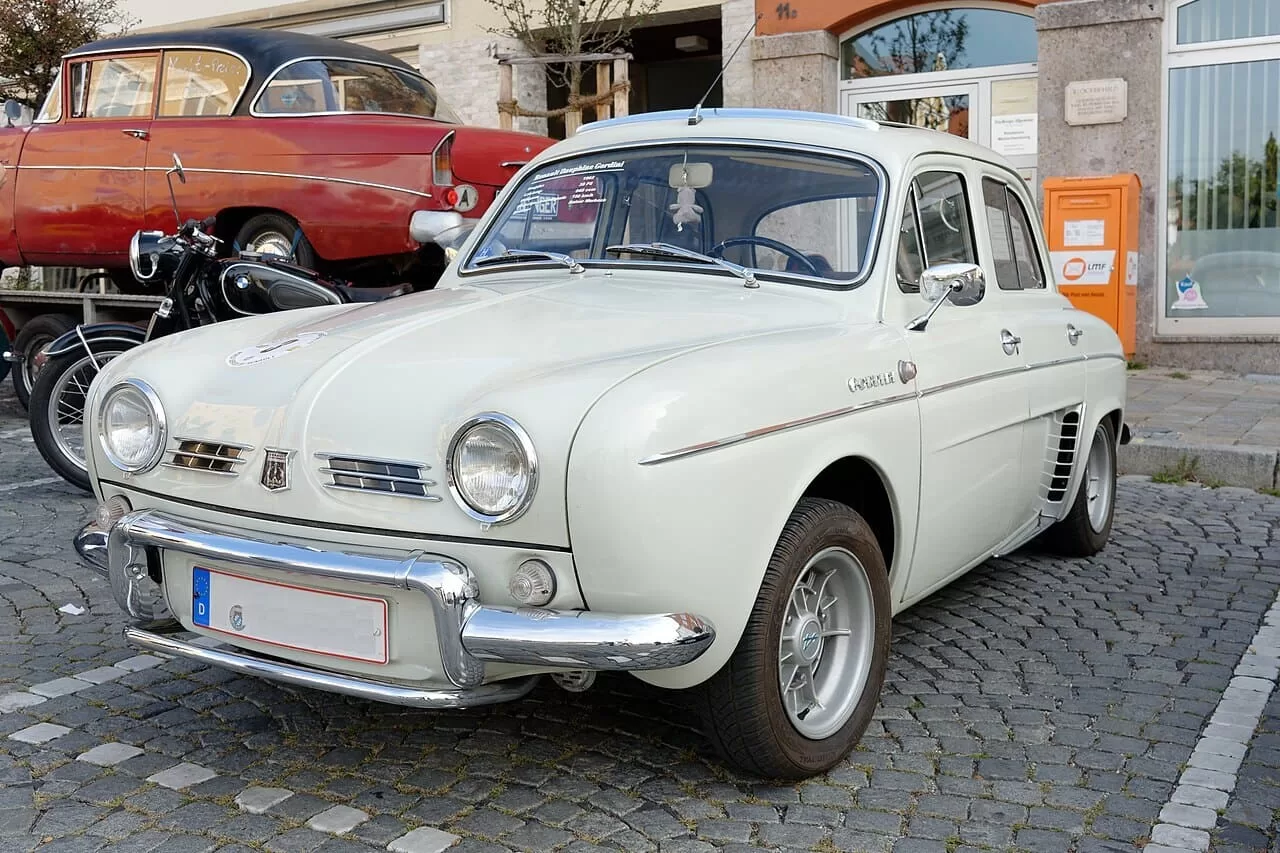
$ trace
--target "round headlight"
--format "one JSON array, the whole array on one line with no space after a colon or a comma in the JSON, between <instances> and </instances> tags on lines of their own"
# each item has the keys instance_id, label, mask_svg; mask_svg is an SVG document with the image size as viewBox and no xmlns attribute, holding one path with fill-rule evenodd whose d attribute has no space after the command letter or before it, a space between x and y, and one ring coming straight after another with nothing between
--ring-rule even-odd
<instances>
[{"instance_id":1,"label":"round headlight","mask_svg":"<svg viewBox=\"0 0 1280 853\"><path fill-rule=\"evenodd\" d=\"M157 395L146 383L136 379L130 379L114 386L103 396L99 411L98 433L104 452L113 465L125 472L139 473L152 469L159 461L163 452L166 428L163 411Z\"/></svg>"},{"instance_id":2,"label":"round headlight","mask_svg":"<svg viewBox=\"0 0 1280 853\"><path fill-rule=\"evenodd\" d=\"M477 520L492 524L514 520L526 511L533 498L537 483L537 461L533 446L526 432L512 418L496 413L486 413L466 421L454 436L447 455L447 471L450 489L464 511Z\"/></svg>"}]
</instances>

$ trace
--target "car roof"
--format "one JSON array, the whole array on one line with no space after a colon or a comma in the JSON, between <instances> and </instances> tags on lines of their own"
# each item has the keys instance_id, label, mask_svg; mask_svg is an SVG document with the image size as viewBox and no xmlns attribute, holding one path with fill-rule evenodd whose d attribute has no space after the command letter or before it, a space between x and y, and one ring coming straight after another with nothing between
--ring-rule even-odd
<instances>
[{"instance_id":1,"label":"car roof","mask_svg":"<svg viewBox=\"0 0 1280 853\"><path fill-rule=\"evenodd\" d=\"M220 27L216 28L187 29L126 35L91 42L68 53L64 58L106 52L168 48L209 48L226 50L239 55L249 62L255 78L269 74L281 65L295 59L310 57L342 58L390 65L417 74L412 66L382 51L341 40L274 29L269 30L249 27Z\"/></svg>"},{"instance_id":2,"label":"car roof","mask_svg":"<svg viewBox=\"0 0 1280 853\"><path fill-rule=\"evenodd\" d=\"M889 122L881 122L835 114L785 109L737 108L700 109L696 125L689 122L695 111L691 109L647 113L588 123L579 128L575 136L555 146L553 154L558 155L626 144L679 140L758 141L790 144L804 143L848 152L875 160L887 168L905 166L915 156L926 153L951 154L993 164L1016 172L1011 163L991 149L949 133Z\"/></svg>"}]
</instances>

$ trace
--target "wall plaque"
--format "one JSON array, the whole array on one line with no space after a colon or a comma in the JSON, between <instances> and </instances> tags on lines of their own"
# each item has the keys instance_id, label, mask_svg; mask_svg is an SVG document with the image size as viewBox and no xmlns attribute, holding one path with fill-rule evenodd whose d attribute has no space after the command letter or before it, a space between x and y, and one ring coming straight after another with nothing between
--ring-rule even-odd
<instances>
[{"instance_id":1,"label":"wall plaque","mask_svg":"<svg viewBox=\"0 0 1280 853\"><path fill-rule=\"evenodd\" d=\"M1127 82L1122 78L1071 82L1067 85L1065 100L1065 121L1073 126L1122 122L1127 116Z\"/></svg>"}]
</instances>

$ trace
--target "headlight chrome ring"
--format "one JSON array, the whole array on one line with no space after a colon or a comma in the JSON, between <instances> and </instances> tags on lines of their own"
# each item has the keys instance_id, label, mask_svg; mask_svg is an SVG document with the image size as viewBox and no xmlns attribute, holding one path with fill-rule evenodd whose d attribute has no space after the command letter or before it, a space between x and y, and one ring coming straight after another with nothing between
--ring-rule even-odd
<instances>
[{"instance_id":1,"label":"headlight chrome ring","mask_svg":"<svg viewBox=\"0 0 1280 853\"><path fill-rule=\"evenodd\" d=\"M536 452L528 433L513 418L497 412L485 412L470 418L459 427L450 442L446 455L446 475L449 489L459 507L470 517L485 524L499 524L512 521L523 515L531 505L537 489L539 470ZM475 506L460 486L457 456L463 442L473 430L480 426L495 427L501 432L505 432L523 457L527 486L520 498L513 506L498 514L487 513Z\"/></svg>"},{"instance_id":2,"label":"headlight chrome ring","mask_svg":"<svg viewBox=\"0 0 1280 853\"><path fill-rule=\"evenodd\" d=\"M163 456L167 438L167 425L163 408L157 393L145 382L135 378L130 378L114 385L103 394L99 401L97 431L100 445L108 459L117 469L132 474L143 473L155 467ZM121 393L135 393L141 397L146 406L153 424L154 436L150 450L140 462L130 464L118 456L108 439L106 418L109 404Z\"/></svg>"}]
</instances>

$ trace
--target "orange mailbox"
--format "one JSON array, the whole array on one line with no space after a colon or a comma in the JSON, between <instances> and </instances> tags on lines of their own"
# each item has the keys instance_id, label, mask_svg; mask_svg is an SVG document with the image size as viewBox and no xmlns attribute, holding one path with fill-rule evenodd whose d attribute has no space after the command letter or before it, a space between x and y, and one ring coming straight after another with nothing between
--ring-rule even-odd
<instances>
[{"instance_id":1,"label":"orange mailbox","mask_svg":"<svg viewBox=\"0 0 1280 853\"><path fill-rule=\"evenodd\" d=\"M1055 177L1044 181L1045 214L1044 222L1055 277L1060 291L1077 307L1107 321L1120 337L1126 355L1132 357L1135 352L1139 211L1141 184L1136 174L1127 173L1100 177Z\"/></svg>"}]
</instances>

